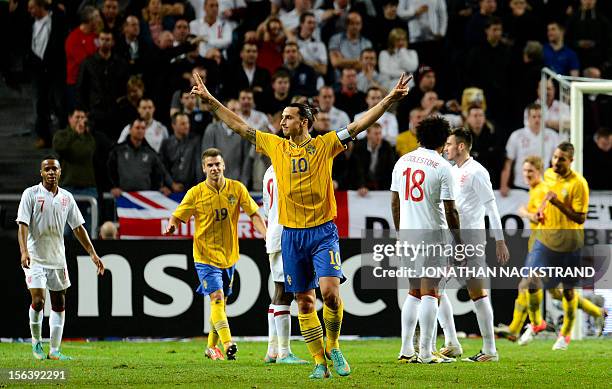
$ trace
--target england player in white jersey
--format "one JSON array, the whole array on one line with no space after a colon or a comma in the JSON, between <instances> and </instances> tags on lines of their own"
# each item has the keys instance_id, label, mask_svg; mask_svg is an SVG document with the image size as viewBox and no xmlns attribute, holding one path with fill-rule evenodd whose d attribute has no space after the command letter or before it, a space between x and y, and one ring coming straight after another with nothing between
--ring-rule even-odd
<instances>
[{"instance_id":1,"label":"england player in white jersey","mask_svg":"<svg viewBox=\"0 0 612 389\"><path fill-rule=\"evenodd\" d=\"M70 284L66 262L63 235L64 228L67 222L81 244L89 254L100 275L104 273L104 265L96 252L83 225L84 220L72 195L67 191L58 187L61 170L59 161L55 157L44 158L41 164L42 183L28 188L24 191L19 205L17 218L18 228L18 238L21 254L21 265L24 271L27 286L31 294L32 301L29 311L29 320L32 338L32 350L35 358L40 359L68 360L73 359L60 352L60 348L65 318L65 293ZM41 334L46 288L50 291L52 311L49 318L50 334L50 350L48 354L44 353Z\"/></svg>"},{"instance_id":2,"label":"england player in white jersey","mask_svg":"<svg viewBox=\"0 0 612 389\"><path fill-rule=\"evenodd\" d=\"M266 248L270 263L270 268L275 287L274 295L268 309L268 328L269 332L268 349L263 362L268 363L293 364L307 364L308 362L297 357L292 352L290 346L291 324L290 305L293 300L293 294L285 292L284 281L283 261L281 253L281 238L283 226L279 224L277 183L273 165L266 170L263 179L263 211L267 219Z\"/></svg>"},{"instance_id":3,"label":"england player in white jersey","mask_svg":"<svg viewBox=\"0 0 612 389\"><path fill-rule=\"evenodd\" d=\"M472 135L470 131L462 128L453 130L446 143L445 152L448 159L456 163L451 170L453 177L455 198L462 230L461 236L463 244L481 245L483 251L486 243L485 214L489 217L491 228L494 232L496 243L496 253L499 263L504 264L509 258L509 252L504 239L501 221L488 171L469 155L472 143ZM477 319L483 342L482 349L473 356L463 360L470 362L481 362L498 361L498 355L495 344L493 313L490 299L485 288L485 279L471 278L465 280L470 298L474 303ZM445 346L440 350L440 354L450 357L459 357L463 351L459 343L454 326L452 307L446 295L442 292L440 298L440 304L438 318L445 335ZM485 255L476 255L467 259L466 266L479 268L486 267Z\"/></svg>"},{"instance_id":4,"label":"england player in white jersey","mask_svg":"<svg viewBox=\"0 0 612 389\"><path fill-rule=\"evenodd\" d=\"M411 230L407 235L425 233L439 236L436 241L426 240L427 243L443 243L445 232L449 227L455 235L459 228L459 218L454 203L453 185L450 165L441 155L450 130L448 122L440 117L431 117L422 121L417 128L417 139L422 147L401 157L396 164L393 171L391 188L392 194L392 211L396 230ZM398 360L400 362L433 363L450 362L451 360L433 354L432 343L438 308L438 286L440 278L426 278L410 279L410 291L402 307L401 319L402 327L402 346ZM413 341L417 318L420 328L419 356L414 352ZM445 266L447 258L439 257L428 258L428 265Z\"/></svg>"}]
</instances>

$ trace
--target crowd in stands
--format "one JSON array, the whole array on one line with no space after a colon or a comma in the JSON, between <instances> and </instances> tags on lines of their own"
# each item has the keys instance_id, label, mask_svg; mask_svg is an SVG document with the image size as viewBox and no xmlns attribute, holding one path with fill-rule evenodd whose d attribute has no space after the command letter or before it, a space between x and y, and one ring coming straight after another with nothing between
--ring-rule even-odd
<instances>
[{"instance_id":1,"label":"crowd in stands","mask_svg":"<svg viewBox=\"0 0 612 389\"><path fill-rule=\"evenodd\" d=\"M601 0L132 0L12 0L0 3L1 52L0 69L10 86L15 83L14 64L21 61L32 84L37 148L52 147L62 159L62 186L78 194L109 192L118 197L122 191L159 190L166 194L185 191L203 179L199 156L204 149L217 146L225 155L227 177L241 180L250 190L261 190L262 177L270 161L218 120L200 100L189 93L194 83L192 72L199 73L210 91L254 128L279 134L281 110L290 102L308 102L320 108L311 133L315 136L342 128L380 100L404 71L415 75L408 96L383 117L337 158L332 172L336 188L366 195L369 190L388 190L392 168L398 157L419 147L414 128L428 115L442 115L455 127L463 126L474 133L473 157L487 167L493 183L505 195L511 187L524 188L519 168L524 157L545 150L545 160L564 136L559 132L569 118L569 109L552 82L548 84L546 117L542 117L539 96L540 70L545 66L562 75L612 79L612 1ZM612 96L601 94L584 97L584 173L592 189L612 189L611 181L599 172L611 171ZM544 137L539 136L541 120L546 126Z\"/></svg>"}]
</instances>

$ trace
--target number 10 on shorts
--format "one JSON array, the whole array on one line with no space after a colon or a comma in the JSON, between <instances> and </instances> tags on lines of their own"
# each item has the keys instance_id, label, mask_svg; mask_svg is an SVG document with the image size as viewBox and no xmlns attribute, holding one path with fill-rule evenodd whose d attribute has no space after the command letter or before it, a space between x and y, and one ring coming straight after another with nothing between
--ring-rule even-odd
<instances>
[{"instance_id":1,"label":"number 10 on shorts","mask_svg":"<svg viewBox=\"0 0 612 389\"><path fill-rule=\"evenodd\" d=\"M328 251L328 252L330 256L330 265L334 267L334 269L339 270L341 265L341 261L340 254L339 252L335 252L331 250Z\"/></svg>"}]
</instances>

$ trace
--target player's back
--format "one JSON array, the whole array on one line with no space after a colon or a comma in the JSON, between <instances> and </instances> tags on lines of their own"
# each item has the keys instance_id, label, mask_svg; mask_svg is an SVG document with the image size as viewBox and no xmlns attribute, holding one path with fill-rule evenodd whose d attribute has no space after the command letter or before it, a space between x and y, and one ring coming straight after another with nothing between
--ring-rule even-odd
<instances>
[{"instance_id":1,"label":"player's back","mask_svg":"<svg viewBox=\"0 0 612 389\"><path fill-rule=\"evenodd\" d=\"M451 165L439 154L435 150L431 150L421 147L401 157L396 164L393 172L391 190L398 192L400 201L400 229L426 229L435 230L447 228L447 224L442 206L442 200L454 200L452 184Z\"/></svg>"}]
</instances>

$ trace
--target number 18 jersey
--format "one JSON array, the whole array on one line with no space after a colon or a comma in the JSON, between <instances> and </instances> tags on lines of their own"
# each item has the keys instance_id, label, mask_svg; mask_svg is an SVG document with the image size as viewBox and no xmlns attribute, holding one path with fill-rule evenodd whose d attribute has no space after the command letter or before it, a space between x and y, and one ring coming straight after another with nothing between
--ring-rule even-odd
<instances>
[{"instance_id":1,"label":"number 18 jersey","mask_svg":"<svg viewBox=\"0 0 612 389\"><path fill-rule=\"evenodd\" d=\"M401 157L395 165L392 176L391 191L398 192L400 201L400 229L412 229L435 230L448 228L442 205L442 200L454 200L451 166L442 156L435 151L419 147L419 148Z\"/></svg>"}]
</instances>

